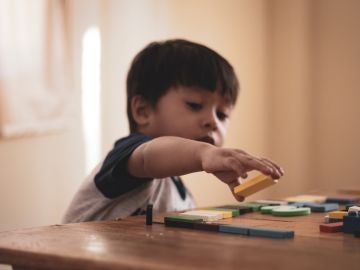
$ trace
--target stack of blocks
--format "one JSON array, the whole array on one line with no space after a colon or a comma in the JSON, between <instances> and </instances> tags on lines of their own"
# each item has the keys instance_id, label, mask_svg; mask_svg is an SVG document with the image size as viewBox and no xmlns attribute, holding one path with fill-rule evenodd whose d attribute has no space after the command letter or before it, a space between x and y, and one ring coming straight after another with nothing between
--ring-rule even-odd
<instances>
[{"instance_id":1,"label":"stack of blocks","mask_svg":"<svg viewBox=\"0 0 360 270\"><path fill-rule=\"evenodd\" d=\"M344 222L343 229L344 233L348 233L353 234L357 237L359 237L360 229L360 206L353 206L348 209L348 214L343 217L343 224Z\"/></svg>"},{"instance_id":2,"label":"stack of blocks","mask_svg":"<svg viewBox=\"0 0 360 270\"><path fill-rule=\"evenodd\" d=\"M325 217L325 224L320 224L320 232L339 232L343 231L344 233L353 234L358 237L360 230L360 206L355 205L348 208L348 211L336 211L330 212L328 216Z\"/></svg>"}]
</instances>

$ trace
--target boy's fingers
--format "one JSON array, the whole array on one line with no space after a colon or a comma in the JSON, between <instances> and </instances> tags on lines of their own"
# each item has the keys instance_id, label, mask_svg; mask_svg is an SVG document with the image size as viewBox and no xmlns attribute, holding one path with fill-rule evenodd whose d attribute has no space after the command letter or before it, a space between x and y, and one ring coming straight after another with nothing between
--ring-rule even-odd
<instances>
[{"instance_id":1,"label":"boy's fingers","mask_svg":"<svg viewBox=\"0 0 360 270\"><path fill-rule=\"evenodd\" d=\"M227 165L230 169L234 170L237 174L239 176L243 178L247 178L246 168L245 168L241 162L240 162L235 158L230 158L226 160Z\"/></svg>"},{"instance_id":2,"label":"boy's fingers","mask_svg":"<svg viewBox=\"0 0 360 270\"><path fill-rule=\"evenodd\" d=\"M265 174L274 176L274 167L269 165L268 163L262 161L255 157L248 155L246 155L238 154L237 157L239 160L243 165L247 171L250 171L254 169L262 172Z\"/></svg>"},{"instance_id":3,"label":"boy's fingers","mask_svg":"<svg viewBox=\"0 0 360 270\"><path fill-rule=\"evenodd\" d=\"M283 176L284 174L284 170L274 162L266 158L262 158L261 160L266 163L275 168L279 175L279 177Z\"/></svg>"},{"instance_id":4,"label":"boy's fingers","mask_svg":"<svg viewBox=\"0 0 360 270\"><path fill-rule=\"evenodd\" d=\"M239 179L235 179L235 180L229 183L228 185L232 193L236 200L242 202L240 201L244 201L245 197L242 196L238 194L234 193L234 188L240 184L238 180Z\"/></svg>"}]
</instances>

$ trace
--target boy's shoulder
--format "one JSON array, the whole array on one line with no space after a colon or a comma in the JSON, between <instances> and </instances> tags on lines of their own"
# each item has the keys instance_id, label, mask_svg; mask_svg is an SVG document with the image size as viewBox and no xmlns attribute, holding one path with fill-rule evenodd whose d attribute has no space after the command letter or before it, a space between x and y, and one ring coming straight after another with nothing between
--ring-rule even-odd
<instances>
[{"instance_id":1,"label":"boy's shoulder","mask_svg":"<svg viewBox=\"0 0 360 270\"><path fill-rule=\"evenodd\" d=\"M121 138L117 140L114 144L114 148L117 148L121 146L128 145L126 144L132 145L135 143L137 143L142 142L142 143L153 139L152 137L141 133L132 133L127 136Z\"/></svg>"}]
</instances>

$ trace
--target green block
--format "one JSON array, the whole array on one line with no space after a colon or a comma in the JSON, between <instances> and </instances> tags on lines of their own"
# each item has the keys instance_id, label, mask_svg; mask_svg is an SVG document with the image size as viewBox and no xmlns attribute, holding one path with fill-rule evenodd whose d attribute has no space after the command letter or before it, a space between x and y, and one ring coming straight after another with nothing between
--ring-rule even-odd
<instances>
[{"instance_id":1,"label":"green block","mask_svg":"<svg viewBox=\"0 0 360 270\"><path fill-rule=\"evenodd\" d=\"M240 206L251 207L254 213L255 212L260 211L261 207L266 206L266 204L257 203L253 202L243 202L239 204Z\"/></svg>"},{"instance_id":2,"label":"green block","mask_svg":"<svg viewBox=\"0 0 360 270\"><path fill-rule=\"evenodd\" d=\"M172 216L168 216L164 217L164 221L175 221L192 222L202 222L204 221L203 218L199 217L200 216L184 215L176 215Z\"/></svg>"},{"instance_id":3,"label":"green block","mask_svg":"<svg viewBox=\"0 0 360 270\"><path fill-rule=\"evenodd\" d=\"M261 210L260 210L262 214L272 214L273 209L279 208L281 206L265 206L261 207Z\"/></svg>"},{"instance_id":4,"label":"green block","mask_svg":"<svg viewBox=\"0 0 360 270\"><path fill-rule=\"evenodd\" d=\"M300 207L298 208L294 206L281 206L277 208L274 208L272 211L272 215L277 216L297 216L308 215L311 213L311 209L308 207Z\"/></svg>"}]
</instances>

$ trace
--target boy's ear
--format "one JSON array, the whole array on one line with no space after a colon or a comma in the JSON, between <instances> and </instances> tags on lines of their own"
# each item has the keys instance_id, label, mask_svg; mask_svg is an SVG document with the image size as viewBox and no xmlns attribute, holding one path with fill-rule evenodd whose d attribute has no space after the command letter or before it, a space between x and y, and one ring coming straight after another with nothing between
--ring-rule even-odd
<instances>
[{"instance_id":1,"label":"boy's ear","mask_svg":"<svg viewBox=\"0 0 360 270\"><path fill-rule=\"evenodd\" d=\"M143 127L148 125L149 124L152 110L152 107L150 103L141 96L137 95L132 98L131 103L131 111L133 118L138 126L139 127Z\"/></svg>"}]
</instances>

